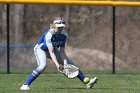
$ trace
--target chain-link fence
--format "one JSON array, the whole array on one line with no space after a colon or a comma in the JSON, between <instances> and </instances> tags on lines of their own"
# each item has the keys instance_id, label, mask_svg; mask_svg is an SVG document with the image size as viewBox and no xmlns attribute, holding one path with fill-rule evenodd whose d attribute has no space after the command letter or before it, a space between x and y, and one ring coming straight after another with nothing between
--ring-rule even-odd
<instances>
[{"instance_id":1,"label":"chain-link fence","mask_svg":"<svg viewBox=\"0 0 140 93\"><path fill-rule=\"evenodd\" d=\"M10 4L9 11L9 25L10 49L9 53L10 53L9 59L10 65L10 73L27 73L33 70L37 66L33 51L34 46L40 38L44 30L44 29L48 28L50 24L56 16L61 16L65 18L66 24L66 28L65 28L69 35L66 51L68 56L75 61L75 62L83 71L91 73L95 72L108 73L112 73L112 56L113 40L112 27L113 27L112 23L113 19L112 12L112 6L80 6L76 5L71 6L51 5L30 5L14 4ZM115 15L116 20L116 24L115 28L116 30L115 34L116 40L115 38L116 43L115 45L116 53L115 57L116 73L127 73L136 72L140 73L140 64L139 60L140 50L139 48L140 44L140 30L139 32L140 26L139 22L140 20L140 7L116 7ZM7 33L7 14L6 10L8 6L4 4L0 4L0 41L1 39L0 46L0 73L6 73L7 67L7 37L6 39ZM46 71L55 73L56 71L55 67L52 61L50 59Z\"/></svg>"}]
</instances>

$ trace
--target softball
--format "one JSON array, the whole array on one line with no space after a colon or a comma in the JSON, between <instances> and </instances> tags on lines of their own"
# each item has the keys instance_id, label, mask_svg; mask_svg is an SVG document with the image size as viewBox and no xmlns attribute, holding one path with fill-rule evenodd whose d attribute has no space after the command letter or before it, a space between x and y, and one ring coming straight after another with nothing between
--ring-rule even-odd
<instances>
[{"instance_id":1,"label":"softball","mask_svg":"<svg viewBox=\"0 0 140 93\"><path fill-rule=\"evenodd\" d=\"M85 85L86 84L90 82L90 80L87 76L84 80Z\"/></svg>"}]
</instances>

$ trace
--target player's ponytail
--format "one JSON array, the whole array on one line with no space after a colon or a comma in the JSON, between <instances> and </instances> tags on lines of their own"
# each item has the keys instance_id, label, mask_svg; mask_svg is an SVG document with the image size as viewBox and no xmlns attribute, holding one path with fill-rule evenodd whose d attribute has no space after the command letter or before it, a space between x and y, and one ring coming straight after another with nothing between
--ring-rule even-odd
<instances>
[{"instance_id":1,"label":"player's ponytail","mask_svg":"<svg viewBox=\"0 0 140 93\"><path fill-rule=\"evenodd\" d=\"M55 28L55 24L50 24L50 28L52 29Z\"/></svg>"}]
</instances>

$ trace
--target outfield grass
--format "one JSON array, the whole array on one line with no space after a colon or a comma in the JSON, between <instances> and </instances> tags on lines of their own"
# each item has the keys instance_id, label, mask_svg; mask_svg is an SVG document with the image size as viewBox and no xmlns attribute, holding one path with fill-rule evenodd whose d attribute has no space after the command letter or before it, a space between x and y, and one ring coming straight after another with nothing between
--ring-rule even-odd
<instances>
[{"instance_id":1,"label":"outfield grass","mask_svg":"<svg viewBox=\"0 0 140 93\"><path fill-rule=\"evenodd\" d=\"M43 74L40 76L39 76L37 80L33 82L31 86L30 85L31 90L29 91L22 91L20 90L20 86L24 83L29 74L9 74L11 75L4 74L0 74L0 93L140 93L140 75L136 74L138 75L126 74L128 75L120 75L102 74L94 74L96 75L87 74L87 76L97 76L99 79L98 83L91 89L86 89L83 83L80 82L77 78L75 79L68 79L62 75L58 74Z\"/></svg>"}]
</instances>

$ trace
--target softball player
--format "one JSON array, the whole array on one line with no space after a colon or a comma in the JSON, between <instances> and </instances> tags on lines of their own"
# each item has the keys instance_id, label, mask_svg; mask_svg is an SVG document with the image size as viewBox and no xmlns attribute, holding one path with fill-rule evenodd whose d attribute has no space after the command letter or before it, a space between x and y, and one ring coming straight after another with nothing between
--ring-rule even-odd
<instances>
[{"instance_id":1,"label":"softball player","mask_svg":"<svg viewBox=\"0 0 140 93\"><path fill-rule=\"evenodd\" d=\"M65 52L65 44L67 40L68 35L67 34L64 30L65 24L65 23L62 18L58 17L57 17L53 23L47 31L45 31L41 38L38 42L36 46L34 48L34 52L38 66L30 75L27 80L21 87L20 89L23 90L30 90L29 85L30 87L30 85L41 73L42 72L44 71L47 65L47 61L50 57L56 66L57 70L61 73L62 73L62 66L65 59L67 62L67 63L75 65L73 61L67 57L66 53ZM84 82L87 77L85 77L83 73L80 70L79 73L77 77L78 78L85 84L87 88L92 88L93 86L97 81L97 77L96 77L92 79L92 78L87 81L86 82L86 83Z\"/></svg>"}]
</instances>

